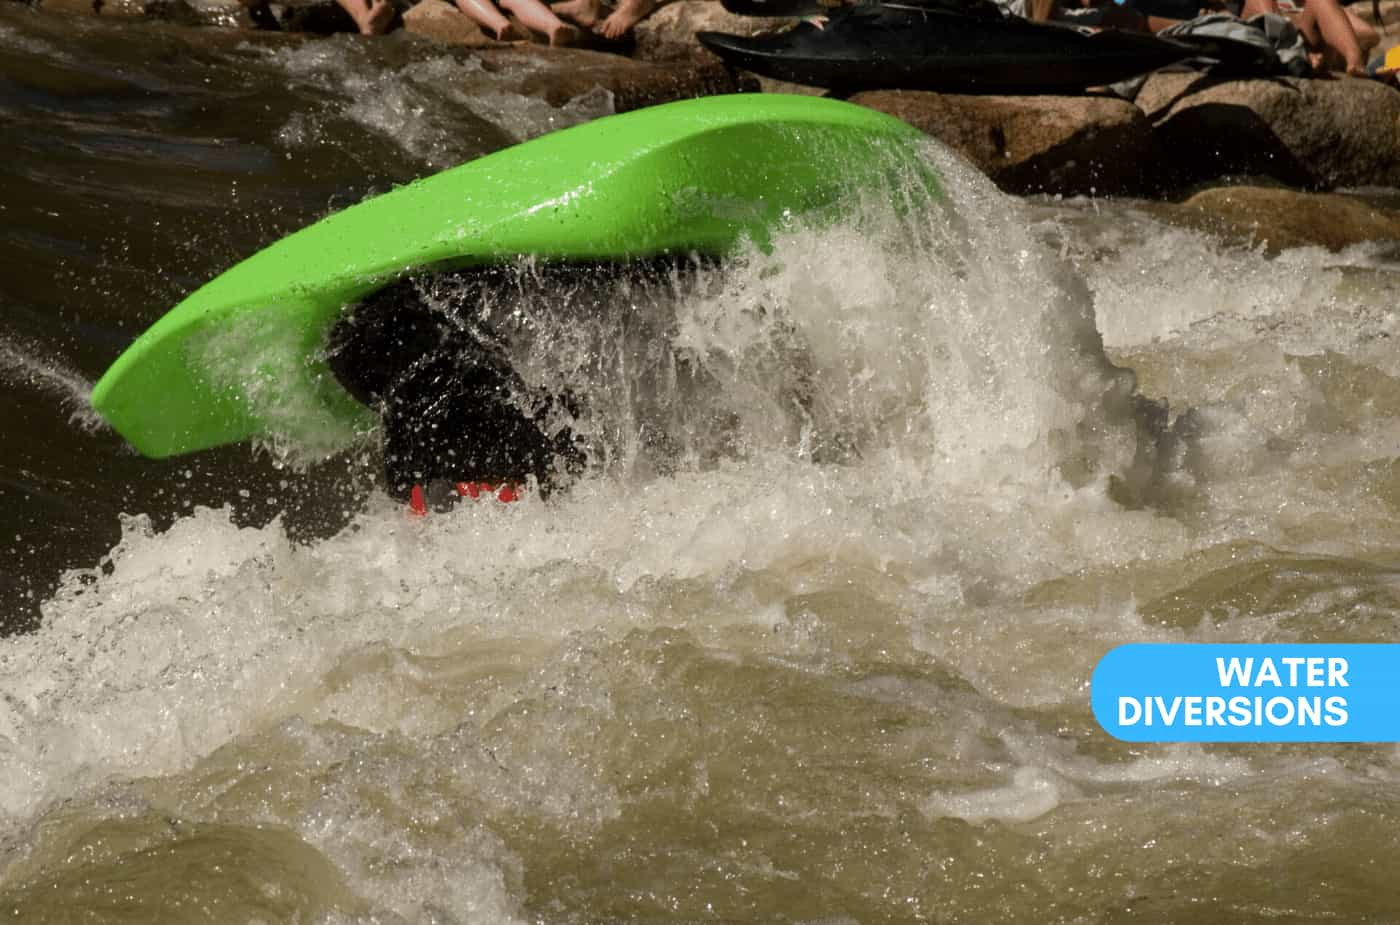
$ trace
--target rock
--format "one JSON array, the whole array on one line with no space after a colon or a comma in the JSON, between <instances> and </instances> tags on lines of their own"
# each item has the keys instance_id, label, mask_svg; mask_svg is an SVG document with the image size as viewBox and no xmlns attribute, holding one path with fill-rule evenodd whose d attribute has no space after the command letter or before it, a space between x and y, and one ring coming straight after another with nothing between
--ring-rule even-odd
<instances>
[{"instance_id":1,"label":"rock","mask_svg":"<svg viewBox=\"0 0 1400 925\"><path fill-rule=\"evenodd\" d=\"M1355 197L1337 194L1304 193L1280 188L1248 187L1216 187L1199 193L1179 205L1161 205L1153 210L1171 222L1205 231L1248 245L1263 244L1268 253L1275 254L1281 250L1301 246L1321 246L1333 251L1366 241L1400 241L1400 211L1378 207Z\"/></svg>"},{"instance_id":2,"label":"rock","mask_svg":"<svg viewBox=\"0 0 1400 925\"><path fill-rule=\"evenodd\" d=\"M850 101L896 116L957 149L1006 191L1018 193L1111 194L1150 194L1161 189L1156 166L1162 159L1147 118L1134 104L1108 97L1019 97L958 95L921 92L878 91L855 94Z\"/></svg>"},{"instance_id":3,"label":"rock","mask_svg":"<svg viewBox=\"0 0 1400 925\"><path fill-rule=\"evenodd\" d=\"M219 26L243 28L254 28L256 24L251 11L237 0L97 0L97 8L100 15L151 19L191 26Z\"/></svg>"},{"instance_id":4,"label":"rock","mask_svg":"<svg viewBox=\"0 0 1400 925\"><path fill-rule=\"evenodd\" d=\"M92 15L97 14L97 0L40 0L40 8L46 12L57 12L73 14Z\"/></svg>"},{"instance_id":5,"label":"rock","mask_svg":"<svg viewBox=\"0 0 1400 925\"><path fill-rule=\"evenodd\" d=\"M1166 115L1173 104L1194 92L1223 82L1204 73L1189 71L1160 71L1149 74L1133 102L1145 113L1149 120L1155 121Z\"/></svg>"},{"instance_id":6,"label":"rock","mask_svg":"<svg viewBox=\"0 0 1400 925\"><path fill-rule=\"evenodd\" d=\"M178 5L182 6L194 24L234 28L256 28L256 23L249 7L238 0L178 0Z\"/></svg>"},{"instance_id":7,"label":"rock","mask_svg":"<svg viewBox=\"0 0 1400 925\"><path fill-rule=\"evenodd\" d=\"M692 58L703 51L694 37L696 32L708 30L750 35L776 30L790 24L792 20L739 16L729 13L715 0L675 0L655 11L634 28L636 41L635 56L643 60L662 61Z\"/></svg>"},{"instance_id":8,"label":"rock","mask_svg":"<svg viewBox=\"0 0 1400 925\"><path fill-rule=\"evenodd\" d=\"M634 60L600 52L578 49L556 49L527 45L482 49L478 54L486 70L499 71L510 68L525 71L514 92L541 98L555 106L561 106L599 86L613 93L615 112L623 112L675 100L754 89L753 82L739 80L716 61L691 60L664 65ZM522 67L527 58L530 68Z\"/></svg>"},{"instance_id":9,"label":"rock","mask_svg":"<svg viewBox=\"0 0 1400 925\"><path fill-rule=\"evenodd\" d=\"M1269 176L1287 185L1311 189L1329 189L1341 186L1400 186L1400 92L1373 80L1280 78L1211 83L1186 88L1190 91L1161 108L1167 97L1155 91L1147 105L1157 102L1154 131L1163 150L1169 151L1177 182L1186 183L1232 175Z\"/></svg>"},{"instance_id":10,"label":"rock","mask_svg":"<svg viewBox=\"0 0 1400 925\"><path fill-rule=\"evenodd\" d=\"M279 0L266 6L279 29L291 32L308 32L318 34L332 34L342 32L357 33L358 29L350 15L333 0Z\"/></svg>"},{"instance_id":11,"label":"rock","mask_svg":"<svg viewBox=\"0 0 1400 925\"><path fill-rule=\"evenodd\" d=\"M444 43L472 47L482 47L493 44L493 40L486 36L474 21L445 0L423 0L403 14L403 24L406 31Z\"/></svg>"},{"instance_id":12,"label":"rock","mask_svg":"<svg viewBox=\"0 0 1400 925\"><path fill-rule=\"evenodd\" d=\"M104 16L115 16L131 18L144 18L147 14L147 0L98 0L97 8L99 13Z\"/></svg>"},{"instance_id":13,"label":"rock","mask_svg":"<svg viewBox=\"0 0 1400 925\"><path fill-rule=\"evenodd\" d=\"M755 75L761 92L768 93L781 93L794 95L823 96L827 91L823 88L791 83L760 75Z\"/></svg>"}]
</instances>

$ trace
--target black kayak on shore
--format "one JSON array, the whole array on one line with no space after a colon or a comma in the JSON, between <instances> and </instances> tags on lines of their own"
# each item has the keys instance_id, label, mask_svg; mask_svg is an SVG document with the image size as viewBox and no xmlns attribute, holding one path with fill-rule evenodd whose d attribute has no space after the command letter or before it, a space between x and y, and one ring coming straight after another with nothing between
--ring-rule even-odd
<instances>
[{"instance_id":1,"label":"black kayak on shore","mask_svg":"<svg viewBox=\"0 0 1400 925\"><path fill-rule=\"evenodd\" d=\"M696 38L731 65L771 78L848 93L876 89L903 89L986 94L1048 94L1071 93L1128 79L1201 54L1200 47L1147 34L1106 29L1094 33L1066 25L1036 23L1003 14L994 4L864 3L834 10L822 27L805 21L782 33L751 37L701 31Z\"/></svg>"}]
</instances>

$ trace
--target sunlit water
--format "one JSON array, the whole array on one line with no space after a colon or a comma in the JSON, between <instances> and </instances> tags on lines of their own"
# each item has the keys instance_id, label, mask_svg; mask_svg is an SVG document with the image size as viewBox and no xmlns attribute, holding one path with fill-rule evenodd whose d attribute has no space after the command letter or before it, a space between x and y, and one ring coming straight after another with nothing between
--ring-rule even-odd
<instances>
[{"instance_id":1,"label":"sunlit water","mask_svg":"<svg viewBox=\"0 0 1400 925\"><path fill-rule=\"evenodd\" d=\"M87 385L130 337L191 285L344 196L469 156L430 126L461 116L462 99L401 102L435 62L357 61L388 84L383 106L340 90L340 57L315 47L190 52L174 73L229 66L255 89L286 82L287 112L248 132L246 155L217 180L177 171L204 200L186 202L91 153L20 159L18 172L59 176L48 211L83 207L84 169L150 193L144 206L112 206L113 220L188 227L212 208L231 223L181 247L155 230L93 236L82 223L46 225L39 198L2 200L45 279L6 278L0 384L19 415L4 422L14 455L3 470L20 592L9 619L21 625L32 593L43 624L0 640L0 914L21 921L239 922L740 921L867 922L1388 922L1400 915L1400 751L1394 746L1126 746L1106 737L1089 714L1088 678L1104 651L1128 641L1400 642L1398 262L1391 243L1266 256L1165 226L1121 203L1020 203L933 148L949 206L901 219L878 193L836 228L789 228L773 248L686 275L687 286L637 286L621 313L582 331L548 326L561 293L539 299L540 336L516 358L527 381L566 382L586 398L579 424L595 462L569 491L412 519L373 488L373 455L334 458L306 470L246 450L154 465L125 453L83 405ZM3 56L45 55L69 79L116 63L91 48L66 64L40 28L9 11L0 21ZM73 138L79 115L8 91L6 106L32 119L26 139ZM405 174L343 170L334 155L382 150L392 136ZM261 220L230 194L231 177L276 211ZM152 115L161 144L189 143L193 130ZM665 337L640 340L625 318L642 317ZM132 123L107 107L99 136ZM509 138L532 133L482 116Z\"/></svg>"}]
</instances>

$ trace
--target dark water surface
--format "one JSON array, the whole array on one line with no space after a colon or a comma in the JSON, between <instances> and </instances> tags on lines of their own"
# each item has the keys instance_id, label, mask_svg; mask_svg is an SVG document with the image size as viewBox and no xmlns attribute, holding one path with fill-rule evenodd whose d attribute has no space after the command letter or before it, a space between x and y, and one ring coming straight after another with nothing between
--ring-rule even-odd
<instances>
[{"instance_id":1,"label":"dark water surface","mask_svg":"<svg viewBox=\"0 0 1400 925\"><path fill-rule=\"evenodd\" d=\"M278 238L366 195L512 143L523 125L500 127L463 107L444 106L444 88L413 67L464 68L454 59L427 56L410 42L362 43L348 37L305 45L297 38L41 15L8 3L0 9L0 116L4 121L7 154L0 194L8 267L0 277L0 368L6 450L0 462L0 532L7 555L0 577L1 630L30 625L64 568L93 564L117 539L120 512L144 512L163 524L197 504L237 504L239 491L256 492L265 505L240 505L240 518L259 523L286 509L313 522L334 514L345 491L345 462L309 473L285 470L241 447L160 463L138 458L91 414L86 397L89 387L130 340L203 281ZM542 120L522 127L534 133L550 127Z\"/></svg>"},{"instance_id":2,"label":"dark water surface","mask_svg":"<svg viewBox=\"0 0 1400 925\"><path fill-rule=\"evenodd\" d=\"M947 180L947 206L900 218L877 189L846 224L783 231L773 250L690 271L687 288L618 287L619 312L548 324L555 291L519 308L540 335L515 361L523 378L573 388L604 461L565 493L411 520L377 489L372 447L313 464L244 446L161 463L140 459L93 417L89 387L132 338L198 284L289 231L375 192L528 136L610 111L601 90L556 108L518 91L534 63L502 68L399 39L303 41L44 15L0 4L0 228L0 919L23 922L644 922L1385 923L1400 920L1400 752L1395 745L1123 745L1098 730L1089 709L1088 679L1102 653L1125 642L1400 642L1400 268L1393 242L1269 255L1166 225L1128 203L1013 201L933 144L926 155Z\"/></svg>"}]
</instances>

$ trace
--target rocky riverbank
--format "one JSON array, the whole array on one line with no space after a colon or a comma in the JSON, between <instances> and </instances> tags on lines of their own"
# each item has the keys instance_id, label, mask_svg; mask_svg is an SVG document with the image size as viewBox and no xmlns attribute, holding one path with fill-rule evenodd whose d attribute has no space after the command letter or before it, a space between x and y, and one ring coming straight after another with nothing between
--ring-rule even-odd
<instances>
[{"instance_id":1,"label":"rocky riverbank","mask_svg":"<svg viewBox=\"0 0 1400 925\"><path fill-rule=\"evenodd\" d=\"M885 91L857 94L851 101L895 115L957 149L1006 191L1018 194L1129 196L1161 201L1158 211L1179 221L1275 247L1311 242L1334 248L1361 240L1400 239L1400 213L1371 198L1320 194L1337 189L1400 188L1400 91L1375 81L1349 78L1224 80L1195 72L1159 73L1150 77L1133 102L1109 95L1009 97ZM600 86L610 92L617 112L682 98L737 91L816 92L731 71L697 45L693 36L700 28L754 33L780 23L728 15L714 0L675 0L642 23L628 42L598 47L561 49L496 43L446 0L422 0L400 10L400 33L378 41L431 42L475 59L487 70L508 69L510 61L529 56L533 65L518 92L560 105ZM318 34L352 30L353 24L332 0L37 0L42 12L155 19L190 26L216 27L281 41L311 40ZM1400 43L1400 0L1388 0L1381 6L1382 48ZM1227 188L1200 192L1203 187L1225 183Z\"/></svg>"}]
</instances>

